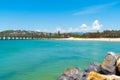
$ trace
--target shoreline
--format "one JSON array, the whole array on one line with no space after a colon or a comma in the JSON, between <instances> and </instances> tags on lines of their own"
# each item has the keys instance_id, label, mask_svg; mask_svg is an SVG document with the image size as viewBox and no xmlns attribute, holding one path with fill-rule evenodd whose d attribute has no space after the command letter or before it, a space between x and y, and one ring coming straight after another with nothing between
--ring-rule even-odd
<instances>
[{"instance_id":1,"label":"shoreline","mask_svg":"<svg viewBox=\"0 0 120 80\"><path fill-rule=\"evenodd\" d=\"M64 40L68 41L66 40L79 41L100 41L113 42L120 42L120 38L77 38L71 37L69 38L37 38L39 39L36 38L32 39L28 38L24 39L17 39L19 38L13 39L0 39L1 40Z\"/></svg>"},{"instance_id":2,"label":"shoreline","mask_svg":"<svg viewBox=\"0 0 120 80\"><path fill-rule=\"evenodd\" d=\"M120 38L76 38L70 37L72 38L66 38L54 39L55 40L72 40L85 41L102 41L115 42L120 42Z\"/></svg>"}]
</instances>

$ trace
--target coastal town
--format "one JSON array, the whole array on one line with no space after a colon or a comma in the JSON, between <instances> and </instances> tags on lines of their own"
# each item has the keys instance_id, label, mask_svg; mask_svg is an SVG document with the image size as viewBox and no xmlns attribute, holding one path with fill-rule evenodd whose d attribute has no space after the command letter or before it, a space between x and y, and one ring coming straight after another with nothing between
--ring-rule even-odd
<instances>
[{"instance_id":1,"label":"coastal town","mask_svg":"<svg viewBox=\"0 0 120 80\"><path fill-rule=\"evenodd\" d=\"M6 31L1 31L0 34L0 40L24 40L39 39L58 39L62 38L60 39L65 38L72 38L70 37L75 38L120 38L120 30L106 30L102 32L96 31L97 32L92 32L80 33L78 32L74 33L76 32L72 33L73 32L69 33L62 33L59 31L55 33L42 32L38 31L34 31L20 30L4 30Z\"/></svg>"}]
</instances>

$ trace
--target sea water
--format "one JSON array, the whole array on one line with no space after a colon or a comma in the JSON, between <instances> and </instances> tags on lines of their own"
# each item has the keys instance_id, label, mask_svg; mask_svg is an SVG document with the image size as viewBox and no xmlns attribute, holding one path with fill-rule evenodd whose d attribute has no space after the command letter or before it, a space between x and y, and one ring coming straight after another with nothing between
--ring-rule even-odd
<instances>
[{"instance_id":1,"label":"sea water","mask_svg":"<svg viewBox=\"0 0 120 80\"><path fill-rule=\"evenodd\" d=\"M75 41L69 40L71 41L61 40L0 40L0 80L57 80L61 73L66 69L70 67L79 67L83 70L92 62L102 62L104 58L105 58L106 52L112 51L118 53L120 53L120 42L113 42L95 41Z\"/></svg>"}]
</instances>

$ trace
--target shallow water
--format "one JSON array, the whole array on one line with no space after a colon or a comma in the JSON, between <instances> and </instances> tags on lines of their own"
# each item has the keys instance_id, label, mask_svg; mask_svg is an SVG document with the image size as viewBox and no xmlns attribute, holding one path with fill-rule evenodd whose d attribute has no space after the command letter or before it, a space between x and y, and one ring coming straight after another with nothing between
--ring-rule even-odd
<instances>
[{"instance_id":1,"label":"shallow water","mask_svg":"<svg viewBox=\"0 0 120 80\"><path fill-rule=\"evenodd\" d=\"M80 67L84 70L85 67L90 63L94 61L98 62L102 62L106 54L106 52L111 51L118 53L120 53L120 42L106 42L88 41L76 41L52 40L0 40L0 80L56 80L63 71L64 70L69 67Z\"/></svg>"}]
</instances>

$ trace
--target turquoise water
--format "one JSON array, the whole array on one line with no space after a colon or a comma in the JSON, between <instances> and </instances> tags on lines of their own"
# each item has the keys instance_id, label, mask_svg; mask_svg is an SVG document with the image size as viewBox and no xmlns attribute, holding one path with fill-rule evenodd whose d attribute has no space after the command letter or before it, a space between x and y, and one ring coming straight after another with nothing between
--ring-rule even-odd
<instances>
[{"instance_id":1,"label":"turquoise water","mask_svg":"<svg viewBox=\"0 0 120 80\"><path fill-rule=\"evenodd\" d=\"M52 40L1 40L0 43L0 80L56 80L63 71L64 70L69 67L80 67L83 69L90 63L94 61L98 62L102 62L106 54L106 52L111 51L118 53L120 53L120 42L104 42L86 41L70 41Z\"/></svg>"}]
</instances>

